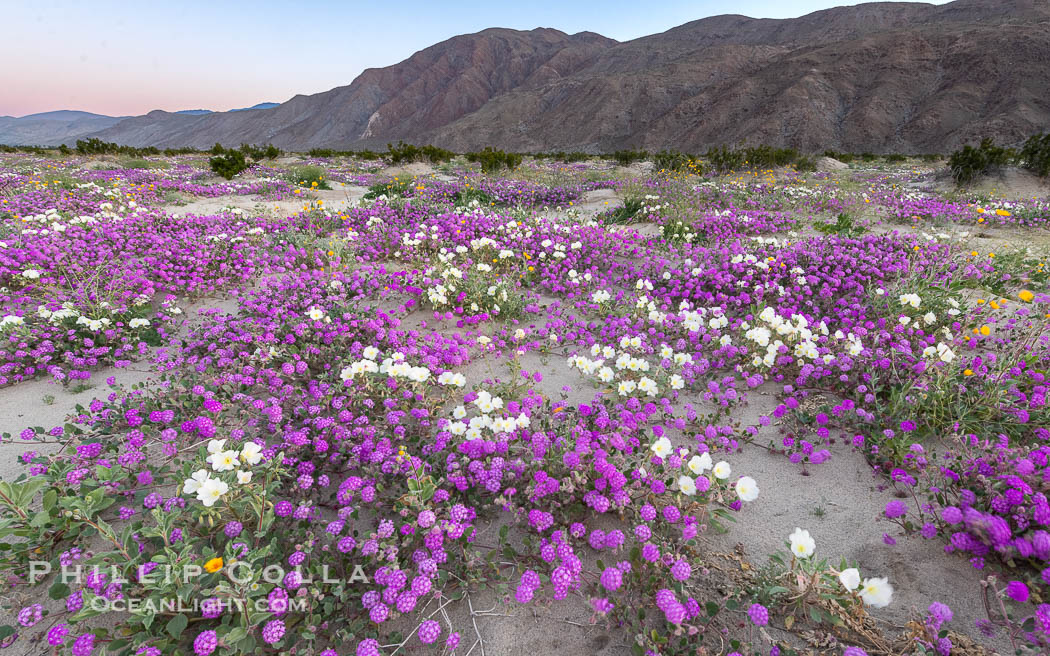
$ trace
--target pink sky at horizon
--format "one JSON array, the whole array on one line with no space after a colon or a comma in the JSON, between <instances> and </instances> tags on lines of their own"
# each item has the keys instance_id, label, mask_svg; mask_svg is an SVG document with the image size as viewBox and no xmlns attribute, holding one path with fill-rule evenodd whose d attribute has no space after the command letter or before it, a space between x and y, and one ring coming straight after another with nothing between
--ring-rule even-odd
<instances>
[{"instance_id":1,"label":"pink sky at horizon","mask_svg":"<svg viewBox=\"0 0 1050 656\"><path fill-rule=\"evenodd\" d=\"M202 109L221 111L268 102L284 102L295 95L317 93L351 83L365 68L395 65L415 52L453 36L496 26L522 29L549 26L570 33L590 30L621 41L659 32L693 20L730 11L757 17L786 18L844 4L859 4L858 0L740 0L729 7L721 0L664 0L658 13L642 3L625 0L607 0L601 4L542 0L525 3L492 3L485 0L451 0L441 3L402 0L393 19L386 4L322 1L307 5L276 0L243 1L183 0L178 3L133 3L126 0L0 0L6 27L0 49L0 116L17 116L64 109L118 116L143 114L155 109L170 111Z\"/></svg>"},{"instance_id":2,"label":"pink sky at horizon","mask_svg":"<svg viewBox=\"0 0 1050 656\"><path fill-rule=\"evenodd\" d=\"M261 102L283 102L299 92L288 91L286 97L275 97L267 93L274 91L273 85L260 84L248 86L239 86L234 90L215 84L196 86L190 95L181 89L162 84L142 86L140 79L114 79L112 85L101 85L91 80L78 81L77 76L57 89L28 69L24 74L19 70L10 82L5 79L5 88L10 84L23 91L15 99L2 102L1 115L20 116L57 110L71 109L112 116L140 115L158 109L173 111L192 109L208 109L219 111L251 106ZM187 106L186 97L192 97L195 102Z\"/></svg>"}]
</instances>

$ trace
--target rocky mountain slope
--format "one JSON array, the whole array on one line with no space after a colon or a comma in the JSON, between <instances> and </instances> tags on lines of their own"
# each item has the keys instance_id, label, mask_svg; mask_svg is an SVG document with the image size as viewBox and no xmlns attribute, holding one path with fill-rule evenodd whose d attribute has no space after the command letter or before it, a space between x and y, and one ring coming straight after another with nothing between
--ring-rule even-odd
<instances>
[{"instance_id":1,"label":"rocky mountain slope","mask_svg":"<svg viewBox=\"0 0 1050 656\"><path fill-rule=\"evenodd\" d=\"M725 15L695 21L658 34L620 43L589 32L570 35L549 28L524 32L498 28L456 37L430 47L391 67L366 70L349 85L311 96L298 96L273 108L192 116L158 112L127 119L92 134L100 139L133 145L198 146L273 143L285 149L381 147L399 139L465 151L489 145L521 151L574 149L608 151L624 147L665 148L698 151L717 144L764 143L810 150L834 149L883 152L943 152L988 135L1011 144L1050 126L1050 1L1045 0L960 0L940 6L918 3L875 3L825 10L787 21Z\"/></svg>"}]
</instances>

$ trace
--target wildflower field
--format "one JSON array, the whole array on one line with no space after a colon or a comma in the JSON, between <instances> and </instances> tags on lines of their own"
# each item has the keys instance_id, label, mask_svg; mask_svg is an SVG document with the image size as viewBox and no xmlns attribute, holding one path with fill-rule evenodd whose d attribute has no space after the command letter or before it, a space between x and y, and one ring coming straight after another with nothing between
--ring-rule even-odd
<instances>
[{"instance_id":1,"label":"wildflower field","mask_svg":"<svg viewBox=\"0 0 1050 656\"><path fill-rule=\"evenodd\" d=\"M715 176L699 165L672 172L599 160L573 163L527 158L513 169L485 172L465 159L397 169L355 158L288 157L255 165L229 181L214 177L200 156L149 157L126 169L117 158L0 154L0 406L1 410L0 565L5 581L0 637L11 654L390 656L397 654L922 654L1047 653L1050 648L1050 285L1050 199L944 190L931 163L860 163L832 171L758 170Z\"/></svg>"}]
</instances>

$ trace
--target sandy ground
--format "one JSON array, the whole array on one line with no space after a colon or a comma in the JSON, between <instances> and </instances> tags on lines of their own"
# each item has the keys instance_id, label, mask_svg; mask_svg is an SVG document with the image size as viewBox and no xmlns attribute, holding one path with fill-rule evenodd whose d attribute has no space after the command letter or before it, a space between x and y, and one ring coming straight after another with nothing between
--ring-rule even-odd
<instances>
[{"instance_id":1,"label":"sandy ground","mask_svg":"<svg viewBox=\"0 0 1050 656\"><path fill-rule=\"evenodd\" d=\"M1050 197L1050 179L1038 177L1032 173L1024 169L1013 167L1008 167L993 175L983 178L966 190L983 195L1010 200L1032 199ZM949 176L942 175L935 186L936 190L942 192L952 192L955 187Z\"/></svg>"},{"instance_id":2,"label":"sandy ground","mask_svg":"<svg viewBox=\"0 0 1050 656\"><path fill-rule=\"evenodd\" d=\"M306 192L300 197L278 200L265 200L253 195L225 195L212 198L196 198L188 202L169 203L163 206L170 213L182 215L211 215L230 208L238 208L256 215L268 213L278 216L285 216L307 210L317 201L321 201L322 206L334 212L357 204L367 191L368 188L331 181L331 190L317 190Z\"/></svg>"},{"instance_id":3,"label":"sandy ground","mask_svg":"<svg viewBox=\"0 0 1050 656\"><path fill-rule=\"evenodd\" d=\"M416 177L433 175L436 170L434 166L428 163L420 162L414 162L406 164L388 167L379 172L381 177L392 177L403 176Z\"/></svg>"}]
</instances>

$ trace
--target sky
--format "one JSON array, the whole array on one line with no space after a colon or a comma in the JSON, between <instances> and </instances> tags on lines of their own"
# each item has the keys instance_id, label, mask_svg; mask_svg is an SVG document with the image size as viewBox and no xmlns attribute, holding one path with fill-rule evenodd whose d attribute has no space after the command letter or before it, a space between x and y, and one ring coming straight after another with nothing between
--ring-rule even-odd
<instances>
[{"instance_id":1,"label":"sky","mask_svg":"<svg viewBox=\"0 0 1050 656\"><path fill-rule=\"evenodd\" d=\"M622 41L660 32L689 21L729 12L763 18L788 18L835 6L860 3L848 0L655 0L585 2L530 0L524 2L447 0L381 2L266 0L137 0L0 0L4 27L0 45L0 116L17 116L60 109L74 109L116 116L143 114L156 108L171 111L203 108L221 111L266 102L282 102L297 94L313 94L350 83L364 68L390 66L429 46L456 35L493 27L524 29L551 27L568 33L591 31Z\"/></svg>"}]
</instances>

